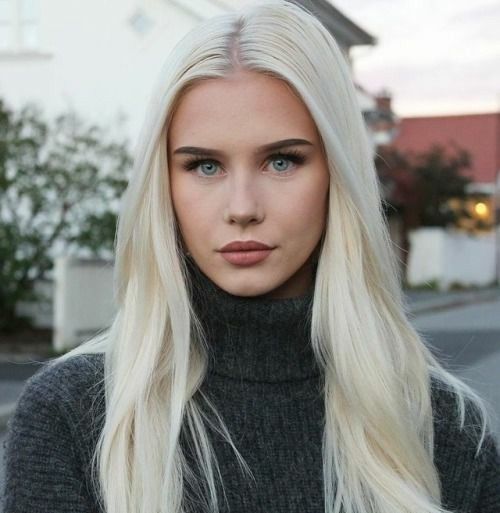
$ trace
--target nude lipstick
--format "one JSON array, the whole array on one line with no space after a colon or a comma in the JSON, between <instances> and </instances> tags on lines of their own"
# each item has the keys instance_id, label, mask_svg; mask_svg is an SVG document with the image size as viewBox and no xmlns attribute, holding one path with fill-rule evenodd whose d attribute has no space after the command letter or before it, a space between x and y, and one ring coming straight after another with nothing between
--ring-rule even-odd
<instances>
[{"instance_id":1,"label":"nude lipstick","mask_svg":"<svg viewBox=\"0 0 500 513\"><path fill-rule=\"evenodd\" d=\"M241 266L250 266L262 261L267 258L274 248L271 247L256 241L233 241L220 249L221 256L231 264Z\"/></svg>"}]
</instances>

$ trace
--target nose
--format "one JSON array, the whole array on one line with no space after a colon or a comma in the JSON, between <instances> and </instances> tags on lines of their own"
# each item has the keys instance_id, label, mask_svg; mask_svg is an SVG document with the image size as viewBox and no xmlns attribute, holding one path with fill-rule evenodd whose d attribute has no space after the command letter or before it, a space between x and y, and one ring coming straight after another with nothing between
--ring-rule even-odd
<instances>
[{"instance_id":1,"label":"nose","mask_svg":"<svg viewBox=\"0 0 500 513\"><path fill-rule=\"evenodd\" d=\"M230 224L238 224L244 226L250 224L257 224L262 222L265 216L263 205L256 186L255 180L253 180L250 173L239 173L235 172L228 181L227 199L226 206L224 210L224 221Z\"/></svg>"}]
</instances>

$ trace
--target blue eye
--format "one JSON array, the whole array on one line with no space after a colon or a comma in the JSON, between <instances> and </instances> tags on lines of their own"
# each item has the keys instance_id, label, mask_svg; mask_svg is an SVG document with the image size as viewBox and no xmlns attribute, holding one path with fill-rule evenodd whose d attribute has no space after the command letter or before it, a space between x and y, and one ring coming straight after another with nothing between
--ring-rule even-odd
<instances>
[{"instance_id":1,"label":"blue eye","mask_svg":"<svg viewBox=\"0 0 500 513\"><path fill-rule=\"evenodd\" d=\"M213 162L204 162L199 165L200 169L201 169L203 174L210 176L214 175L217 171L217 167L215 163Z\"/></svg>"},{"instance_id":2,"label":"blue eye","mask_svg":"<svg viewBox=\"0 0 500 513\"><path fill-rule=\"evenodd\" d=\"M271 171L277 174L284 174L292 170L295 166L305 164L306 156L295 150L285 152L279 152L269 156L266 163L268 165L272 163L272 169ZM220 162L207 157L195 157L183 163L183 168L188 171L196 171L199 177L212 177L217 176L221 168Z\"/></svg>"},{"instance_id":3,"label":"blue eye","mask_svg":"<svg viewBox=\"0 0 500 513\"><path fill-rule=\"evenodd\" d=\"M273 160L273 166L275 170L280 172L288 170L290 164L290 160L287 159L282 157L280 157ZM278 165L277 166L274 164L278 163Z\"/></svg>"},{"instance_id":4,"label":"blue eye","mask_svg":"<svg viewBox=\"0 0 500 513\"><path fill-rule=\"evenodd\" d=\"M306 160L305 155L295 150L291 150L286 152L279 152L269 157L269 163L272 163L273 169L279 174L286 174L284 173L292 170L294 164L299 166L304 164Z\"/></svg>"},{"instance_id":5,"label":"blue eye","mask_svg":"<svg viewBox=\"0 0 500 513\"><path fill-rule=\"evenodd\" d=\"M213 176L217 173L218 165L215 161L207 159L193 158L195 159L188 160L183 166L187 171L191 171L199 169L201 170L200 173L203 176Z\"/></svg>"}]
</instances>

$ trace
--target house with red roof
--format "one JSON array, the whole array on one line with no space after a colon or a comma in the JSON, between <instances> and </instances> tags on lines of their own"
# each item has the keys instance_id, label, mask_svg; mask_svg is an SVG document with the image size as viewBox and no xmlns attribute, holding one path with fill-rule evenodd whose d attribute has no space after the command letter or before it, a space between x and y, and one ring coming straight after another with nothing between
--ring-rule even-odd
<instances>
[{"instance_id":1,"label":"house with red roof","mask_svg":"<svg viewBox=\"0 0 500 513\"><path fill-rule=\"evenodd\" d=\"M470 171L470 175L474 182L471 188L471 192L482 192L494 195L497 174L500 169L500 112L495 113L402 118L397 129L397 135L393 143L394 147L402 151L421 152L428 150L431 146L437 144L447 147L459 146L469 152L472 161Z\"/></svg>"},{"instance_id":2,"label":"house with red roof","mask_svg":"<svg viewBox=\"0 0 500 513\"><path fill-rule=\"evenodd\" d=\"M457 150L464 150L469 154L470 164L465 173L471 181L467 187L468 198L464 201L459 199L450 200L450 207L459 209L466 208L470 215L460 219L459 230L448 230L437 227L423 227L410 232L410 249L407 268L407 282L414 285L436 281L440 287L447 288L456 283L463 285L487 285L500 280L500 233L498 229L500 218L500 112L489 113L401 118L396 128L396 133L391 146L403 154L418 154L427 152L434 146L440 146L453 153Z\"/></svg>"},{"instance_id":3,"label":"house with red roof","mask_svg":"<svg viewBox=\"0 0 500 513\"><path fill-rule=\"evenodd\" d=\"M466 175L473 180L467 188L470 195L470 206L473 215L483 218L488 224L493 225L495 220L495 195L498 203L498 193L500 186L500 112L490 113L401 118L397 127L397 133L392 143L393 147L402 152L420 153L428 150L434 145L439 145L451 150L458 148L466 150L469 154L471 159L471 164Z\"/></svg>"}]
</instances>

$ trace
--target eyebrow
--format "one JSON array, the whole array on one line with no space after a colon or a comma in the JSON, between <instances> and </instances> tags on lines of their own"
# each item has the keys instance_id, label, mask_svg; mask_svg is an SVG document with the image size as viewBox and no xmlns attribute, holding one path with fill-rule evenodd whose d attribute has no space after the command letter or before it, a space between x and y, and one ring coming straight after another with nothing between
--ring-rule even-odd
<instances>
[{"instance_id":1,"label":"eyebrow","mask_svg":"<svg viewBox=\"0 0 500 513\"><path fill-rule=\"evenodd\" d=\"M313 143L304 139L294 138L290 139L286 139L278 141L258 147L254 154L259 154L280 149L291 146L306 145L313 146ZM215 149L211 149L192 146L184 146L176 149L173 153L176 154L204 155L213 156L223 156L224 152Z\"/></svg>"}]
</instances>

